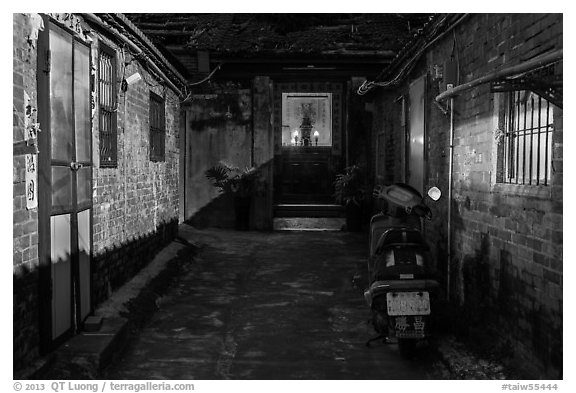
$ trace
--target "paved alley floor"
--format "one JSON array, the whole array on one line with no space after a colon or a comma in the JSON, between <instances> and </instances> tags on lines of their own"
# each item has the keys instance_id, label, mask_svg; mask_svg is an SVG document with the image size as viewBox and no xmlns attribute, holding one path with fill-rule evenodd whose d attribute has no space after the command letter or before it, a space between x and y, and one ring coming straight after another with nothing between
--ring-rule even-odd
<instances>
[{"instance_id":1,"label":"paved alley floor","mask_svg":"<svg viewBox=\"0 0 576 393\"><path fill-rule=\"evenodd\" d=\"M121 358L105 374L110 379L414 379L441 379L446 373L432 350L423 350L412 359L402 358L395 344L373 343L369 349L364 342L375 334L367 322L370 315L362 295L365 276L367 247L365 235L342 232L241 232L211 229L198 231L191 228L180 235L204 245L184 274L158 303L158 309ZM355 284L353 277L359 275L362 282Z\"/></svg>"}]
</instances>

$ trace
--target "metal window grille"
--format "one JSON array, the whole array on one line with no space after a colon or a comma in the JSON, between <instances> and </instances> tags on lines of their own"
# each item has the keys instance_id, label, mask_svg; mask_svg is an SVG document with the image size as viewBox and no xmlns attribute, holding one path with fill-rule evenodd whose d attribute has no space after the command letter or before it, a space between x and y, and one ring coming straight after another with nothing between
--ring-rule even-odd
<instances>
[{"instance_id":1,"label":"metal window grille","mask_svg":"<svg viewBox=\"0 0 576 393\"><path fill-rule=\"evenodd\" d=\"M117 138L116 115L117 100L116 93L116 57L114 51L102 45L99 56L98 88L99 96L98 100L99 106L99 125L100 147L100 167L117 167Z\"/></svg>"},{"instance_id":2,"label":"metal window grille","mask_svg":"<svg viewBox=\"0 0 576 393\"><path fill-rule=\"evenodd\" d=\"M149 115L150 121L150 161L165 161L165 103L163 98L151 92L150 95L150 111Z\"/></svg>"},{"instance_id":3,"label":"metal window grille","mask_svg":"<svg viewBox=\"0 0 576 393\"><path fill-rule=\"evenodd\" d=\"M551 173L551 167L553 119L553 107L551 103L531 91L522 90L509 92L506 125L506 131L504 137L504 172L503 181L507 183L530 185L549 185Z\"/></svg>"}]
</instances>

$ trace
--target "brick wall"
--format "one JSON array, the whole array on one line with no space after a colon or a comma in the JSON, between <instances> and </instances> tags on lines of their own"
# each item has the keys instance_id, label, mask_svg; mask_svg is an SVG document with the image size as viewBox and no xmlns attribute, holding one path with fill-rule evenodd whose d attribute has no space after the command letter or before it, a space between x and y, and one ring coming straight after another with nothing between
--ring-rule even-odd
<instances>
[{"instance_id":1,"label":"brick wall","mask_svg":"<svg viewBox=\"0 0 576 393\"><path fill-rule=\"evenodd\" d=\"M117 50L118 80L122 80L123 65L127 63L125 77L139 71L144 80L130 86L127 92L119 95L118 120L118 168L99 168L98 106L93 121L93 249L93 275L92 302L96 306L149 262L160 248L175 237L177 230L179 202L178 189L179 163L179 99L174 92L162 85L125 51L126 58L115 44L97 33L92 46L92 63L97 62L99 42L104 39L108 45ZM38 210L26 210L24 158L15 148L13 159L13 241L14 291L13 296L14 370L27 366L40 355L40 317L38 261ZM37 44L34 34L38 15L14 13L13 18L13 143L24 141L26 122L36 123L37 93L36 69L37 65ZM149 156L149 94L151 90L166 100L166 123L165 162L151 162Z\"/></svg>"},{"instance_id":2,"label":"brick wall","mask_svg":"<svg viewBox=\"0 0 576 393\"><path fill-rule=\"evenodd\" d=\"M451 271L451 299L461 305L467 325L490 325L499 336L511 344L518 359L528 359L528 368L533 367L537 375L554 378L560 375L562 367L562 186L562 110L555 107L551 185L543 187L496 184L497 148L493 132L498 126L497 114L501 99L500 94L491 93L489 85L480 85L461 94L454 99L455 123L452 214L453 236ZM520 14L513 15L473 14L455 28L457 54L460 67L460 83L465 83L504 66L514 65L547 51L562 48L562 15ZM427 185L437 185L445 194L441 200L431 205L435 218L426 228L440 272L446 277L447 207L449 144L449 116L444 115L433 103L434 97L440 92L442 81L433 79L430 71L427 89ZM448 60L452 53L453 38L451 34L430 47L411 77L415 78ZM387 152L397 159L400 139L388 136ZM374 107L391 108L390 95L380 92ZM385 177L398 179L397 160ZM385 127L387 117L384 113L377 116L377 127ZM405 87L395 92L397 96L407 91ZM560 64L555 71L561 75L562 69Z\"/></svg>"},{"instance_id":3,"label":"brick wall","mask_svg":"<svg viewBox=\"0 0 576 393\"><path fill-rule=\"evenodd\" d=\"M117 168L104 168L99 166L99 147L98 116L94 116L93 133L93 159L94 163L93 184L94 207L93 224L93 239L95 271L95 283L94 294L96 302L102 301L114 290L131 277L150 260L158 248L175 236L179 209L178 181L179 177L179 99L172 90L164 87L129 54L120 50L115 43L100 37L110 47L116 50L118 81L137 72L142 76L142 80L129 86L126 92L121 92L118 96L117 128L118 132ZM165 99L166 131L164 163L150 161L149 109L150 90ZM98 41L93 46L92 59L97 59L98 47ZM122 64L128 64L124 72Z\"/></svg>"},{"instance_id":4,"label":"brick wall","mask_svg":"<svg viewBox=\"0 0 576 393\"><path fill-rule=\"evenodd\" d=\"M39 339L37 322L38 318L37 270L38 264L38 214L37 209L28 210L26 206L25 179L25 156L21 154L13 154L13 305L13 328L14 352L15 366L20 365L38 354ZM33 21L28 14L13 13L13 143L25 141L26 106L30 105L31 122L35 120L36 98L36 40L27 40L33 32ZM30 101L25 103L25 94L29 95Z\"/></svg>"}]
</instances>

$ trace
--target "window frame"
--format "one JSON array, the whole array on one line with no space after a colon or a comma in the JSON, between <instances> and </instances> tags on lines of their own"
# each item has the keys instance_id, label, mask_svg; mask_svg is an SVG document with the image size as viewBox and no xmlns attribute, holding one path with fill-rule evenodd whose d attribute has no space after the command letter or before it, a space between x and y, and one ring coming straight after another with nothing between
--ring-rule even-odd
<instances>
[{"instance_id":1,"label":"window frame","mask_svg":"<svg viewBox=\"0 0 576 393\"><path fill-rule=\"evenodd\" d=\"M117 168L118 164L118 140L117 117L117 97L118 93L117 66L117 56L116 51L104 43L100 41L98 56L98 110L99 144L99 167L104 168ZM110 85L112 89L109 99L112 101L109 106L103 105L102 101L103 89L103 82L101 78L102 55L110 56L111 62L111 78ZM110 114L110 132L103 132L103 112ZM110 156L103 156L103 141L109 137L111 150ZM110 160L106 159L111 156Z\"/></svg>"},{"instance_id":2,"label":"window frame","mask_svg":"<svg viewBox=\"0 0 576 393\"><path fill-rule=\"evenodd\" d=\"M149 153L150 161L155 162L165 162L165 150L166 128L166 102L163 97L150 90L149 103L149 127L150 131L149 136ZM155 108L161 109L158 112L160 116L156 118Z\"/></svg>"},{"instance_id":3,"label":"window frame","mask_svg":"<svg viewBox=\"0 0 576 393\"><path fill-rule=\"evenodd\" d=\"M548 138L550 146L550 151L547 158L547 163L549 171L546 185L541 182L529 182L527 178L526 184L505 181L506 173L505 162L509 157L505 156L504 150L506 145L505 140L509 125L510 116L509 112L510 106L511 95L518 92L518 90L503 92L497 92L494 98L494 126L493 151L496 159L493 160L491 180L491 191L513 196L532 197L543 199L550 199L552 195L553 182L554 138L555 127L554 120L556 117L556 107L553 103L548 101L550 105L550 110L552 117L551 127ZM548 100L535 93L544 102Z\"/></svg>"},{"instance_id":4,"label":"window frame","mask_svg":"<svg viewBox=\"0 0 576 393\"><path fill-rule=\"evenodd\" d=\"M500 182L508 184L546 186L550 185L552 174L552 135L554 128L553 104L539 95L528 90L514 90L506 93L506 120L501 142L503 146L500 153L502 162L501 171L499 178ZM534 108L536 103L538 109Z\"/></svg>"}]
</instances>

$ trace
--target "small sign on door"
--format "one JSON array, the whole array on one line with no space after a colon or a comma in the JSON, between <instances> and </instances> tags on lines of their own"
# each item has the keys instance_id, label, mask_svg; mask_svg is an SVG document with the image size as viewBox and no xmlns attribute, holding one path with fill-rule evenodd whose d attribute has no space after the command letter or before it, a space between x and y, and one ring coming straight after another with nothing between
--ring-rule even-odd
<instances>
[{"instance_id":1,"label":"small sign on door","mask_svg":"<svg viewBox=\"0 0 576 393\"><path fill-rule=\"evenodd\" d=\"M26 173L25 171L26 194L26 206L28 210L34 209L38 207L37 188L37 154L25 154L25 164Z\"/></svg>"}]
</instances>

